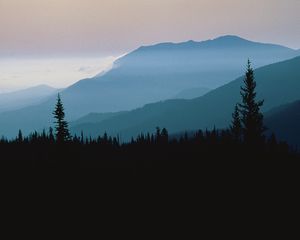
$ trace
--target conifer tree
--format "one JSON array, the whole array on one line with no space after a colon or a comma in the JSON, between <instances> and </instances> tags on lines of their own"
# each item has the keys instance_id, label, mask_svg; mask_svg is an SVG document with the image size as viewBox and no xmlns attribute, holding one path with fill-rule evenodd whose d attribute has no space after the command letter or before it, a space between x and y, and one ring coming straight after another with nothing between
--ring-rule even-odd
<instances>
[{"instance_id":1,"label":"conifer tree","mask_svg":"<svg viewBox=\"0 0 300 240\"><path fill-rule=\"evenodd\" d=\"M49 129L49 140L52 144L55 140L53 133L53 129L51 126Z\"/></svg>"},{"instance_id":2,"label":"conifer tree","mask_svg":"<svg viewBox=\"0 0 300 240\"><path fill-rule=\"evenodd\" d=\"M163 128L161 132L161 141L164 143L168 143L169 137L168 132L166 128Z\"/></svg>"},{"instance_id":3,"label":"conifer tree","mask_svg":"<svg viewBox=\"0 0 300 240\"><path fill-rule=\"evenodd\" d=\"M70 140L70 134L68 128L68 124L66 120L65 122L65 116L63 104L60 97L60 94L58 94L57 101L54 112L53 113L56 120L55 122L56 126L55 125L56 135L56 139L58 143L62 143L67 141Z\"/></svg>"},{"instance_id":4,"label":"conifer tree","mask_svg":"<svg viewBox=\"0 0 300 240\"><path fill-rule=\"evenodd\" d=\"M106 145L108 142L108 134L105 132L103 136L103 141Z\"/></svg>"},{"instance_id":5,"label":"conifer tree","mask_svg":"<svg viewBox=\"0 0 300 240\"><path fill-rule=\"evenodd\" d=\"M83 144L84 144L84 134L82 130L81 132L80 143ZM98 139L100 143L101 141L101 137L99 135Z\"/></svg>"},{"instance_id":6,"label":"conifer tree","mask_svg":"<svg viewBox=\"0 0 300 240\"><path fill-rule=\"evenodd\" d=\"M232 123L230 127L231 133L234 140L234 141L238 141L237 142L241 140L242 130L242 128L240 114L239 109L237 104L235 107L235 109L232 115Z\"/></svg>"},{"instance_id":7,"label":"conifer tree","mask_svg":"<svg viewBox=\"0 0 300 240\"><path fill-rule=\"evenodd\" d=\"M18 135L17 141L20 143L23 142L23 135L21 130L19 130Z\"/></svg>"},{"instance_id":8,"label":"conifer tree","mask_svg":"<svg viewBox=\"0 0 300 240\"><path fill-rule=\"evenodd\" d=\"M256 93L255 91L256 87L256 83L254 79L254 72L251 66L250 60L248 60L247 69L244 81L244 87L241 87L242 104L239 104L240 111L241 115L241 119L243 131L243 135L245 143L250 144L257 144L262 143L264 138L263 133L265 129L263 123L263 115L260 110L264 102L265 101L256 101Z\"/></svg>"},{"instance_id":9,"label":"conifer tree","mask_svg":"<svg viewBox=\"0 0 300 240\"><path fill-rule=\"evenodd\" d=\"M156 127L156 137L155 135L156 139L156 142L160 142L161 135L161 131L159 127Z\"/></svg>"}]
</instances>

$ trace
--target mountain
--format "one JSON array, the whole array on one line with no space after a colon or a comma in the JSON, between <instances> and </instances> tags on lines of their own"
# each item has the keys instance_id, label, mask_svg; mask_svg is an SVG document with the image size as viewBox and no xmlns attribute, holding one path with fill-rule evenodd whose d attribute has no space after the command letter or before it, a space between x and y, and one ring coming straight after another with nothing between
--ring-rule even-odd
<instances>
[{"instance_id":1,"label":"mountain","mask_svg":"<svg viewBox=\"0 0 300 240\"><path fill-rule=\"evenodd\" d=\"M176 99L191 99L199 97L204 95L210 91L211 89L203 87L198 87L200 88L195 88L187 89L183 90L177 94L173 97L171 98Z\"/></svg>"},{"instance_id":2,"label":"mountain","mask_svg":"<svg viewBox=\"0 0 300 240\"><path fill-rule=\"evenodd\" d=\"M72 132L84 131L86 135L90 135L94 136L101 134L105 131L112 135L120 134L123 140L127 140L132 136L136 135L142 132L153 132L156 126L167 127L171 134L185 130L206 129L211 129L215 126L218 128L225 128L229 126L231 119L231 114L236 103L240 101L240 88L243 84L243 77L241 77L225 85L210 92L202 97L190 100L170 100L147 105L141 108L95 123L78 126L72 128ZM266 66L255 70L255 75L257 83L257 98L266 100L262 110L266 112L277 106L291 102L300 99L300 56L293 59Z\"/></svg>"},{"instance_id":3,"label":"mountain","mask_svg":"<svg viewBox=\"0 0 300 240\"><path fill-rule=\"evenodd\" d=\"M298 55L296 51L282 46L270 44L264 44L250 41L234 36L225 36L216 39L200 42L191 41L180 43L163 43L151 46L141 47L116 61L113 68L104 75L80 81L67 89L63 93L64 101L71 118L77 118L91 112L112 112L130 110L153 102L170 99L181 91L187 89L203 87L213 89L229 82L243 73L247 59L250 58L257 67L284 60L289 59ZM78 106L84 106L79 109Z\"/></svg>"},{"instance_id":4,"label":"mountain","mask_svg":"<svg viewBox=\"0 0 300 240\"><path fill-rule=\"evenodd\" d=\"M274 132L278 139L284 140L292 145L300 147L300 100L275 108L266 113L265 118L265 123L268 128L268 132Z\"/></svg>"},{"instance_id":5,"label":"mountain","mask_svg":"<svg viewBox=\"0 0 300 240\"><path fill-rule=\"evenodd\" d=\"M39 104L58 92L59 90L46 85L39 85L34 87L33 87L22 90L17 91L8 93L0 94L0 112L4 112L4 111L20 109L31 105Z\"/></svg>"},{"instance_id":6,"label":"mountain","mask_svg":"<svg viewBox=\"0 0 300 240\"><path fill-rule=\"evenodd\" d=\"M242 74L248 57L254 62L256 67L294 57L298 54L297 51L278 45L253 42L234 36L224 36L217 39L200 42L189 41L182 43L164 43L140 48L118 59L111 70L102 75L98 75L93 78L81 80L60 93L66 110L67 120L72 121L92 112L114 112L130 110L151 103L169 99L185 89L198 88L215 88L229 82ZM54 96L41 104L18 110L0 114L0 134L13 137L21 128L25 134L35 129L49 128L49 123L53 122L51 114L55 105L56 97Z\"/></svg>"},{"instance_id":7,"label":"mountain","mask_svg":"<svg viewBox=\"0 0 300 240\"><path fill-rule=\"evenodd\" d=\"M126 112L117 112L115 113L91 113L85 116L74 121L70 122L70 126L75 126L83 124L97 123L105 120L122 114Z\"/></svg>"}]
</instances>

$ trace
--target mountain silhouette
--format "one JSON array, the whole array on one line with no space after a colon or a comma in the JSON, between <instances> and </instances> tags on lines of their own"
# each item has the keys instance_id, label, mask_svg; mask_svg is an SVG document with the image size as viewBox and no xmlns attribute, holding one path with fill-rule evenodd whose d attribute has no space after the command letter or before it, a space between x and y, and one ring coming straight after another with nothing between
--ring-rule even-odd
<instances>
[{"instance_id":1,"label":"mountain silhouette","mask_svg":"<svg viewBox=\"0 0 300 240\"><path fill-rule=\"evenodd\" d=\"M128 140L131 136L135 136L142 132L153 132L156 126L165 127L172 133L176 133L186 130L221 128L227 128L230 123L233 110L236 103L240 102L240 88L243 84L243 77L241 77L225 85L210 92L202 97L190 100L170 100L147 105L143 107L105 120L98 123L84 124L72 128L72 132L84 131L86 135L90 135L95 136L106 131L111 134L119 134L124 139ZM255 75L257 83L257 98L266 100L262 110L266 112L277 106L298 100L300 97L300 56L293 59L266 66L255 70Z\"/></svg>"},{"instance_id":2,"label":"mountain silhouette","mask_svg":"<svg viewBox=\"0 0 300 240\"><path fill-rule=\"evenodd\" d=\"M113 68L105 74L95 76L94 78L86 79L80 81L62 91L61 95L66 111L67 120L72 121L92 112L114 112L131 110L150 103L167 100L184 90L196 88L215 88L227 83L244 73L245 63L248 57L252 60L257 67L294 57L299 54L295 50L278 45L253 42L234 36L224 36L217 39L200 42L191 41L180 43L164 43L151 46L143 46L119 59L115 63ZM50 123L52 124L52 113L56 100L55 96L40 104L15 111L10 111L0 114L0 134L8 136L15 136L19 128L26 133L44 128L48 128Z\"/></svg>"},{"instance_id":3,"label":"mountain silhouette","mask_svg":"<svg viewBox=\"0 0 300 240\"><path fill-rule=\"evenodd\" d=\"M281 106L275 108L266 113L265 123L268 128L269 133L273 132L276 134L277 138L286 141L293 146L300 148L300 100Z\"/></svg>"},{"instance_id":4,"label":"mountain silhouette","mask_svg":"<svg viewBox=\"0 0 300 240\"><path fill-rule=\"evenodd\" d=\"M42 103L50 97L56 94L61 90L51 87L47 85L39 85L32 87L12 92L0 94L0 112L4 112L10 110L15 110L20 109L25 107Z\"/></svg>"},{"instance_id":5,"label":"mountain silhouette","mask_svg":"<svg viewBox=\"0 0 300 240\"><path fill-rule=\"evenodd\" d=\"M154 102L169 99L185 89L198 88L203 87L213 89L229 82L243 73L244 69L244 63L248 57L255 63L255 67L257 67L284 60L297 56L297 51L278 45L257 43L233 36L226 36L212 40L199 42L190 41L182 43L164 43L151 46L141 47L116 61L112 70L101 76L96 76L95 78L82 80L65 90L62 94L66 107L69 110L70 118L77 118L91 112L111 112L129 110Z\"/></svg>"}]
</instances>

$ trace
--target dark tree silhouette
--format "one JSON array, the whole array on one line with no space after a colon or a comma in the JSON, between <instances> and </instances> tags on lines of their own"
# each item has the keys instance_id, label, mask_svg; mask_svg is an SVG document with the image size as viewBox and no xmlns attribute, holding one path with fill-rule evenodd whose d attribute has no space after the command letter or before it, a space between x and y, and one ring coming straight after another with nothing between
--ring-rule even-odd
<instances>
[{"instance_id":1,"label":"dark tree silhouette","mask_svg":"<svg viewBox=\"0 0 300 240\"><path fill-rule=\"evenodd\" d=\"M157 142L160 142L161 135L161 131L159 127L156 127L156 133L155 137Z\"/></svg>"},{"instance_id":2,"label":"dark tree silhouette","mask_svg":"<svg viewBox=\"0 0 300 240\"><path fill-rule=\"evenodd\" d=\"M230 127L231 133L234 140L238 142L239 141L241 140L242 132L242 127L240 115L240 111L238 107L236 104L235 109L232 115L232 123Z\"/></svg>"},{"instance_id":3,"label":"dark tree silhouette","mask_svg":"<svg viewBox=\"0 0 300 240\"><path fill-rule=\"evenodd\" d=\"M119 137L112 137L105 133L97 138L85 137L82 131L80 136L71 137L68 128L68 124L65 120L64 108L59 93L53 114L56 120L55 137L51 126L48 133L44 130L40 132L35 131L28 135L23 136L21 129L15 138L10 140L3 137L0 140L0 149L1 153L0 166L19 167L60 167L65 168L82 167L89 168L93 167L100 168L122 168L131 169L134 174L141 170L143 172L151 172L156 169L160 172L165 171L169 172L175 170L176 174L190 174L188 170L192 170L199 174L199 168L202 172L210 169L218 175L225 173L225 178L232 173L240 172L243 174L246 170L246 176L252 175L256 169L260 170L256 175L261 174L261 169L269 169L270 161L261 161L257 164L248 164L248 161L259 160L300 160L300 154L289 148L288 144L277 140L273 133L268 140L264 141L263 116L260 111L263 101L256 101L254 74L249 61L244 82L245 86L241 88L242 104L236 104L230 129L223 130L214 128L204 132L200 130L196 132L191 131L169 136L168 129L157 127L155 133L140 133L136 138L132 137L131 142L120 142ZM276 164L271 167L278 166L280 169L271 171L281 175L285 173L291 174L285 170L280 173L281 165L290 165L283 162L283 164ZM260 143L259 145L250 145ZM66 142L68 144L60 144Z\"/></svg>"},{"instance_id":4,"label":"dark tree silhouette","mask_svg":"<svg viewBox=\"0 0 300 240\"><path fill-rule=\"evenodd\" d=\"M65 122L65 116L63 104L60 97L60 94L58 94L57 101L54 112L53 113L56 120L55 122L56 124L55 128L56 132L56 138L57 142L62 143L67 141L70 140L70 134L68 128L68 124L66 120Z\"/></svg>"},{"instance_id":5,"label":"dark tree silhouette","mask_svg":"<svg viewBox=\"0 0 300 240\"><path fill-rule=\"evenodd\" d=\"M21 130L19 130L17 140L19 143L23 142L23 135Z\"/></svg>"},{"instance_id":6,"label":"dark tree silhouette","mask_svg":"<svg viewBox=\"0 0 300 240\"><path fill-rule=\"evenodd\" d=\"M161 139L161 142L166 144L167 142L168 144L169 137L168 132L166 128L163 128L160 135Z\"/></svg>"},{"instance_id":7,"label":"dark tree silhouette","mask_svg":"<svg viewBox=\"0 0 300 240\"><path fill-rule=\"evenodd\" d=\"M53 128L51 126L49 129L49 140L52 144L55 140L53 132Z\"/></svg>"},{"instance_id":8,"label":"dark tree silhouette","mask_svg":"<svg viewBox=\"0 0 300 240\"><path fill-rule=\"evenodd\" d=\"M256 83L254 79L254 72L251 66L250 60L248 60L246 73L244 81L244 87L241 87L242 104L239 104L240 111L242 116L241 115L241 119L243 130L243 135L245 143L250 144L257 144L262 143L264 138L263 133L265 129L263 123L263 114L259 111L265 101L256 101L256 94L255 90L256 86Z\"/></svg>"}]
</instances>

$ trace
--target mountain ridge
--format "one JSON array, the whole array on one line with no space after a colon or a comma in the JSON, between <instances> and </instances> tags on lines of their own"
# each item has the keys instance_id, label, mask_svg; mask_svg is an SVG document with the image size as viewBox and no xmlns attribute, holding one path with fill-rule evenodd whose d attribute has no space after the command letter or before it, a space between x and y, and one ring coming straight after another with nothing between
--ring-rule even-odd
<instances>
[{"instance_id":1,"label":"mountain ridge","mask_svg":"<svg viewBox=\"0 0 300 240\"><path fill-rule=\"evenodd\" d=\"M61 96L65 107L67 120L72 121L92 112L115 112L132 110L147 104L166 100L171 98L184 89L212 86L211 89L225 84L242 75L245 67L244 64L249 56L254 63L254 67L271 63L276 62L294 57L297 53L293 50L286 48L278 47L265 48L263 44L257 44L260 46L255 50L252 48L234 48L230 47L201 50L194 48L182 51L177 48L165 51L134 51L117 60L112 69L103 75L92 78L82 80L62 91ZM56 96L51 96L49 100L37 106L12 112L12 111L0 114L0 133L9 136L13 136L17 133L18 129L22 129L25 134L35 129L47 128L52 117L52 113L56 100ZM39 119L37 122L30 118Z\"/></svg>"},{"instance_id":2,"label":"mountain ridge","mask_svg":"<svg viewBox=\"0 0 300 240\"><path fill-rule=\"evenodd\" d=\"M39 104L44 101L45 101L50 97L62 90L63 89L57 89L52 87L45 84L41 84L36 86L23 89L16 91L5 93L0 94L0 112L10 111L20 109L29 106L37 104Z\"/></svg>"},{"instance_id":3,"label":"mountain ridge","mask_svg":"<svg viewBox=\"0 0 300 240\"><path fill-rule=\"evenodd\" d=\"M129 112L103 121L98 124L94 124L86 127L84 130L88 136L90 134L94 135L100 134L106 131L111 134L121 134L125 139L138 134L141 132L150 132L154 131L156 126L165 127L172 133L187 130L220 128L228 127L230 123L233 110L236 103L240 102L240 88L243 84L243 76L217 89L212 91L201 97L190 100L170 100L146 105L142 108L137 109ZM257 78L257 85L258 99L265 99L265 104L262 111L266 112L277 106L300 99L300 82L297 80L300 79L300 57L269 65L255 70L255 75ZM283 78L285 82L284 86L279 84ZM273 85L278 86L276 89L269 87ZM77 132L76 127L72 131Z\"/></svg>"},{"instance_id":4,"label":"mountain ridge","mask_svg":"<svg viewBox=\"0 0 300 240\"><path fill-rule=\"evenodd\" d=\"M268 133L274 132L277 138L281 140L287 141L291 145L300 148L300 99L298 100L275 108L266 113L265 119L265 123L268 128Z\"/></svg>"},{"instance_id":5,"label":"mountain ridge","mask_svg":"<svg viewBox=\"0 0 300 240\"><path fill-rule=\"evenodd\" d=\"M257 41L248 40L244 38L234 35L225 35L215 38L202 41L189 40L181 42L166 42L149 45L144 45L140 47L133 51L132 52L138 51L141 50L150 50L154 48L158 48L156 49L167 47L173 48L174 47L183 47L192 46L205 47L209 45L217 45L221 43L225 44L224 43L232 45L240 44L241 45L245 44L254 45L260 44L261 45L267 46L278 47L291 50L294 51L294 49L278 44L261 42Z\"/></svg>"}]
</instances>

